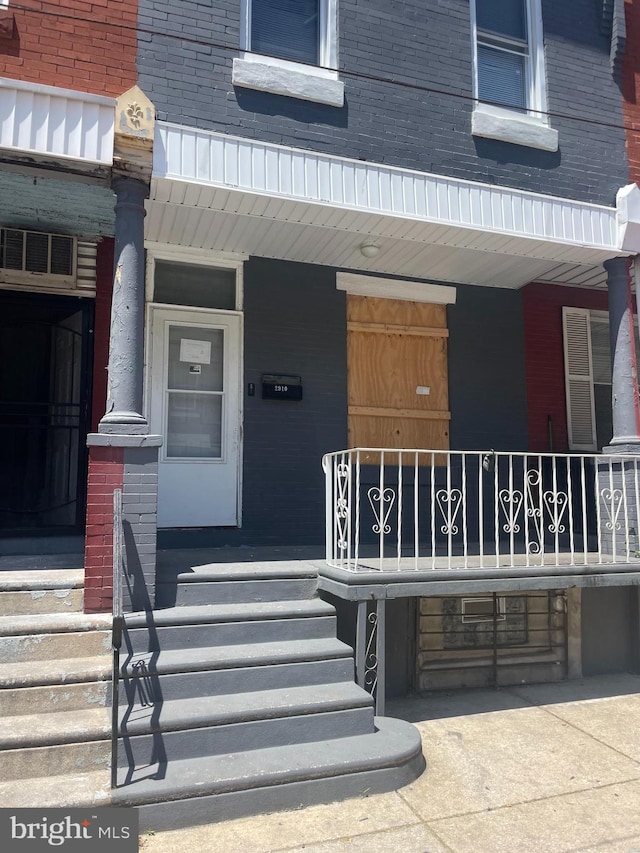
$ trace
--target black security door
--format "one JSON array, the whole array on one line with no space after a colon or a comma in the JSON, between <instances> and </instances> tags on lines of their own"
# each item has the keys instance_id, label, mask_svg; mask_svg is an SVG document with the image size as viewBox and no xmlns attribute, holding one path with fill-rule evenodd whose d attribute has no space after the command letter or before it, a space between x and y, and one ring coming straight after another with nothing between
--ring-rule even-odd
<instances>
[{"instance_id":1,"label":"black security door","mask_svg":"<svg viewBox=\"0 0 640 853\"><path fill-rule=\"evenodd\" d=\"M86 483L86 447L90 394L90 346L93 306L89 299L5 293L0 295L0 529L7 532L80 528L84 522Z\"/></svg>"}]
</instances>

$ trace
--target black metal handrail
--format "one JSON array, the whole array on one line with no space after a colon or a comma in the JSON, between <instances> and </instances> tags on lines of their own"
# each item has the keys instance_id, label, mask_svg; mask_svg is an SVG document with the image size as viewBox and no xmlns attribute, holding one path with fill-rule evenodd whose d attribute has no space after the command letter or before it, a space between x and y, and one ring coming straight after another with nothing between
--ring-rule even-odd
<instances>
[{"instance_id":1,"label":"black metal handrail","mask_svg":"<svg viewBox=\"0 0 640 853\"><path fill-rule=\"evenodd\" d=\"M119 720L120 651L122 643L124 624L122 594L123 531L122 526L122 489L115 489L113 495L113 582L112 605L112 673L111 766L111 789L117 787L117 775Z\"/></svg>"}]
</instances>

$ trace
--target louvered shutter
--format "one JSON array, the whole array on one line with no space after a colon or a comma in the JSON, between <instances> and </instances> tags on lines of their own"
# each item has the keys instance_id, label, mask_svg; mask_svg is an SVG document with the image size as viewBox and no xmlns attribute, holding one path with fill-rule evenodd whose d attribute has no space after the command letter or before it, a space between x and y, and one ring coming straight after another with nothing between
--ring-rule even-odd
<instances>
[{"instance_id":1,"label":"louvered shutter","mask_svg":"<svg viewBox=\"0 0 640 853\"><path fill-rule=\"evenodd\" d=\"M590 311L585 309L563 307L564 356L569 448L575 451L597 451L596 429L590 326Z\"/></svg>"}]
</instances>

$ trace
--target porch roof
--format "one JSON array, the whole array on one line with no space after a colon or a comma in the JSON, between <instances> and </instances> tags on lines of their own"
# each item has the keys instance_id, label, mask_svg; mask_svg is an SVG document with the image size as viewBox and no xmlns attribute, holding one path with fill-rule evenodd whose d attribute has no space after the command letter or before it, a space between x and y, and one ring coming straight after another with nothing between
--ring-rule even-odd
<instances>
[{"instance_id":1,"label":"porch roof","mask_svg":"<svg viewBox=\"0 0 640 853\"><path fill-rule=\"evenodd\" d=\"M148 206L147 240L172 244L445 281L511 288L518 288L533 280L551 281L595 288L606 282L602 263L609 258L632 253L636 249L623 242L624 231L618 209L512 189L333 156L160 122L156 129L153 178ZM359 247L373 240L380 249L374 257L364 258Z\"/></svg>"}]
</instances>

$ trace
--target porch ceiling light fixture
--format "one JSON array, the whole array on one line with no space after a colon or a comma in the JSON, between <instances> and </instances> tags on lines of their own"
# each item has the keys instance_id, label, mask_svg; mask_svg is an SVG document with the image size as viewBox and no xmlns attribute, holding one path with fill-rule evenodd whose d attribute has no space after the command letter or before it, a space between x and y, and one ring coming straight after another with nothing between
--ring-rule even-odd
<instances>
[{"instance_id":1,"label":"porch ceiling light fixture","mask_svg":"<svg viewBox=\"0 0 640 853\"><path fill-rule=\"evenodd\" d=\"M362 255L367 258L371 258L376 257L380 250L380 246L376 243L369 240L365 240L360 246L359 248Z\"/></svg>"}]
</instances>

